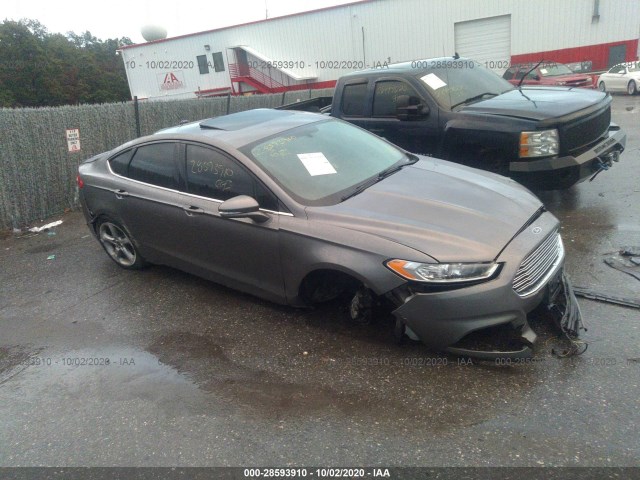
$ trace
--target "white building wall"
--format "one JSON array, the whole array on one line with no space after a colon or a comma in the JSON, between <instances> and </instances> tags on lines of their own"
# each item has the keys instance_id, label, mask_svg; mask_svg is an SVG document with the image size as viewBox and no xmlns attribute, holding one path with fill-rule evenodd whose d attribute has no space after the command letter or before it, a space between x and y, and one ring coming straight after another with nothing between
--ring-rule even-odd
<instances>
[{"instance_id":1,"label":"white building wall","mask_svg":"<svg viewBox=\"0 0 640 480\"><path fill-rule=\"evenodd\" d=\"M304 62L306 68L290 68L299 76L316 76L319 83L333 80L353 69L340 69L327 62L364 61L370 66L377 62L395 62L449 55L455 51L454 23L503 15L511 15L511 54L514 55L636 39L640 28L640 0L600 0L600 19L592 21L594 0L537 0L533 1L495 0L371 0L366 2L260 22L125 48L122 52L132 93L140 98L154 97L179 98L195 96L194 91L230 87L227 48L245 44L275 61ZM180 69L148 69L146 62L174 61L193 62L193 68L181 69L184 80L184 88L161 92L157 76ZM206 54L212 64L211 53L222 51L225 61L225 71L217 73L211 68L209 74L200 75L195 56ZM207 52L203 45L211 45ZM364 52L362 37L364 27Z\"/></svg>"}]
</instances>

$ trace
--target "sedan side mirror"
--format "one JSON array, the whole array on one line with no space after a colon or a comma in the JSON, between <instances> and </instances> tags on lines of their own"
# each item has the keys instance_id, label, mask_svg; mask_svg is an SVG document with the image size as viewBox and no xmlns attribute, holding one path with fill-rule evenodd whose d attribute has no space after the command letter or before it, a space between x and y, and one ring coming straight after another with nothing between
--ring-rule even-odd
<instances>
[{"instance_id":1,"label":"sedan side mirror","mask_svg":"<svg viewBox=\"0 0 640 480\"><path fill-rule=\"evenodd\" d=\"M239 195L228 200L219 205L218 210L221 217L229 219L236 218L249 218L258 223L263 223L270 219L268 215L260 211L258 202L252 197L245 195Z\"/></svg>"},{"instance_id":2,"label":"sedan side mirror","mask_svg":"<svg viewBox=\"0 0 640 480\"><path fill-rule=\"evenodd\" d=\"M396 99L396 115L399 120L416 120L424 117L429 114L429 107L421 102L420 98L407 95L399 95Z\"/></svg>"}]
</instances>

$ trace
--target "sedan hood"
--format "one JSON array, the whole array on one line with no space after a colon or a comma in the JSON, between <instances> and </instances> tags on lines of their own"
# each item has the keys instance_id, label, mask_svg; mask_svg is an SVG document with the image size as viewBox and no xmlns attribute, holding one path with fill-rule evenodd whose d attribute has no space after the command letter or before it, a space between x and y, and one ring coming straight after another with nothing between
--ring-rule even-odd
<instances>
[{"instance_id":1,"label":"sedan hood","mask_svg":"<svg viewBox=\"0 0 640 480\"><path fill-rule=\"evenodd\" d=\"M523 87L519 89L515 89L498 96L463 107L459 112L475 114L490 114L540 120L564 116L592 106L606 99L606 94L598 91L580 88L560 87Z\"/></svg>"},{"instance_id":2,"label":"sedan hood","mask_svg":"<svg viewBox=\"0 0 640 480\"><path fill-rule=\"evenodd\" d=\"M339 204L326 207L308 207L307 213L310 220L326 222L343 228L378 236L412 248L430 256L440 262L480 262L493 260L536 212L543 206L532 193L513 181L503 177L441 160L423 158L413 166L408 166L357 195Z\"/></svg>"}]
</instances>

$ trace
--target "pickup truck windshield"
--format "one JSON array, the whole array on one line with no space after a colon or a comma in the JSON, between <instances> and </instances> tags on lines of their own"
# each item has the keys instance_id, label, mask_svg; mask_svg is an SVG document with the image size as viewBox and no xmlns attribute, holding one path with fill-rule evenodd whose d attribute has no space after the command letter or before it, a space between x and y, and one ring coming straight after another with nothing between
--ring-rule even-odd
<instances>
[{"instance_id":1,"label":"pickup truck windshield","mask_svg":"<svg viewBox=\"0 0 640 480\"><path fill-rule=\"evenodd\" d=\"M410 160L404 152L376 136L350 124L337 120L328 120L298 127L239 149L257 164L275 181L297 201L306 205L329 205L338 203L346 195L369 179L377 177L383 171Z\"/></svg>"},{"instance_id":2,"label":"pickup truck windshield","mask_svg":"<svg viewBox=\"0 0 640 480\"><path fill-rule=\"evenodd\" d=\"M456 107L502 94L513 89L513 85L478 63L465 60L465 65L461 68L442 67L430 68L422 72L417 76L426 86L428 90L437 102L444 108L450 110ZM459 62L450 62L455 66Z\"/></svg>"}]
</instances>

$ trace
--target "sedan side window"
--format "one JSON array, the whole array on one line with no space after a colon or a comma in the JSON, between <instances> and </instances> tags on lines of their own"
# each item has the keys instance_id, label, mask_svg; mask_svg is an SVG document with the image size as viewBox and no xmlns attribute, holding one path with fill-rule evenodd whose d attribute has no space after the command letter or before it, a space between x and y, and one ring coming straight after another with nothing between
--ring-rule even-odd
<instances>
[{"instance_id":1,"label":"sedan side window","mask_svg":"<svg viewBox=\"0 0 640 480\"><path fill-rule=\"evenodd\" d=\"M129 166L128 175L132 179L158 186L176 190L179 189L178 171L175 161L175 143L155 143L148 145L143 145L137 149Z\"/></svg>"},{"instance_id":2,"label":"sedan side window","mask_svg":"<svg viewBox=\"0 0 640 480\"><path fill-rule=\"evenodd\" d=\"M186 150L186 170L187 192L196 195L223 201L239 195L248 195L257 200L261 208L278 211L276 198L265 188L248 172L236 162L216 150L195 145L188 144Z\"/></svg>"}]
</instances>

